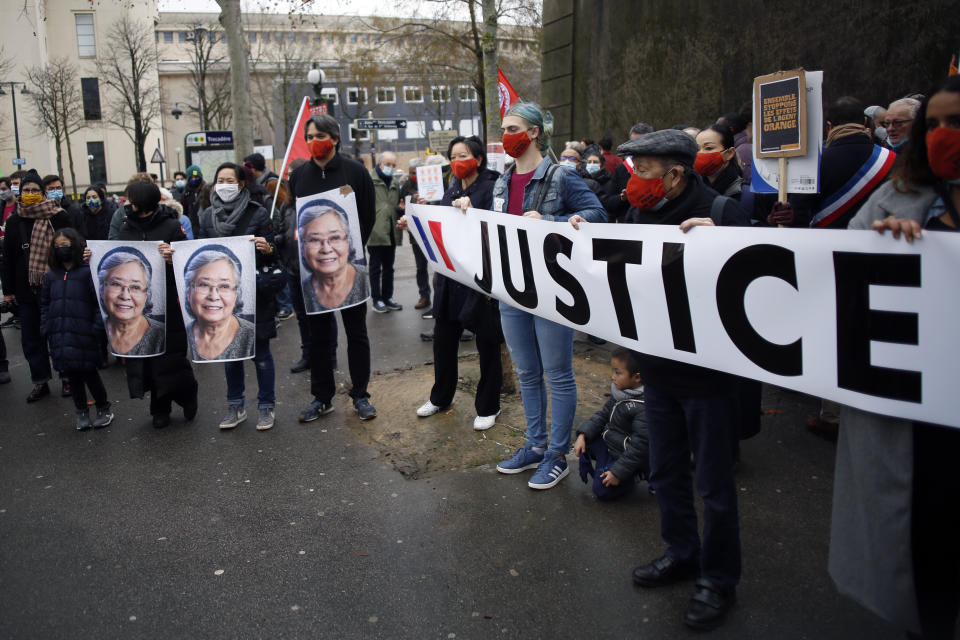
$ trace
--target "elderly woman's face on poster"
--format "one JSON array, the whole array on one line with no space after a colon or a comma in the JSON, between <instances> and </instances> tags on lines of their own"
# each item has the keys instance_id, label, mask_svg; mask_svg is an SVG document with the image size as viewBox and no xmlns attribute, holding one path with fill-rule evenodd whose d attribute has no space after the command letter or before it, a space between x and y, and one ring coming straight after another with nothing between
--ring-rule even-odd
<instances>
[{"instance_id":1,"label":"elderly woman's face on poster","mask_svg":"<svg viewBox=\"0 0 960 640\"><path fill-rule=\"evenodd\" d=\"M349 237L339 215L333 211L329 211L310 222L304 229L304 236L302 240L305 247L304 254L305 261L309 269L319 277L337 274L347 266L350 249Z\"/></svg>"},{"instance_id":2,"label":"elderly woman's face on poster","mask_svg":"<svg viewBox=\"0 0 960 640\"><path fill-rule=\"evenodd\" d=\"M104 299L107 313L109 317L123 322L131 321L143 315L149 287L149 279L143 265L136 261L130 261L112 268L108 273L105 281L106 289Z\"/></svg>"},{"instance_id":3,"label":"elderly woman's face on poster","mask_svg":"<svg viewBox=\"0 0 960 640\"><path fill-rule=\"evenodd\" d=\"M191 287L189 303L198 322L213 324L220 323L232 316L237 301L239 284L234 266L229 259L222 259L211 262L197 270Z\"/></svg>"}]
</instances>

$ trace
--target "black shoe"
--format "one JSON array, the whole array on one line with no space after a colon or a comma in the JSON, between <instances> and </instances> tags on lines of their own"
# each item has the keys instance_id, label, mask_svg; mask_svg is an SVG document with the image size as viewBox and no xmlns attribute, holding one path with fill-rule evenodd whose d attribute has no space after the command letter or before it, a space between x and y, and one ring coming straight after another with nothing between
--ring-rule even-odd
<instances>
[{"instance_id":1,"label":"black shoe","mask_svg":"<svg viewBox=\"0 0 960 640\"><path fill-rule=\"evenodd\" d=\"M420 339L423 341L428 342L433 341L434 337L432 330L431 332L428 332L420 333Z\"/></svg>"},{"instance_id":2,"label":"black shoe","mask_svg":"<svg viewBox=\"0 0 960 640\"><path fill-rule=\"evenodd\" d=\"M161 429L167 427L170 423L170 416L167 412L166 414L157 414L153 415L152 419L152 423L153 427L157 429Z\"/></svg>"},{"instance_id":3,"label":"black shoe","mask_svg":"<svg viewBox=\"0 0 960 640\"><path fill-rule=\"evenodd\" d=\"M688 626L698 630L713 630L722 624L728 612L736 602L736 595L735 588L721 589L705 579L701 578L697 580L694 593L690 599L684 618L684 623Z\"/></svg>"},{"instance_id":4,"label":"black shoe","mask_svg":"<svg viewBox=\"0 0 960 640\"><path fill-rule=\"evenodd\" d=\"M0 384L6 384L11 382L11 377L8 371L0 371Z\"/></svg>"},{"instance_id":5,"label":"black shoe","mask_svg":"<svg viewBox=\"0 0 960 640\"><path fill-rule=\"evenodd\" d=\"M684 579L695 577L699 572L699 558L695 557L687 560L680 560L665 554L649 563L633 569L633 582L638 585L649 588L663 586Z\"/></svg>"},{"instance_id":6,"label":"black shoe","mask_svg":"<svg viewBox=\"0 0 960 640\"><path fill-rule=\"evenodd\" d=\"M421 314L421 318L427 320L433 320L435 316L434 315L433 309L431 309Z\"/></svg>"},{"instance_id":7,"label":"black shoe","mask_svg":"<svg viewBox=\"0 0 960 640\"><path fill-rule=\"evenodd\" d=\"M290 369L290 373L299 373L308 370L310 367L309 361L305 358L301 358L300 360L293 365Z\"/></svg>"},{"instance_id":8,"label":"black shoe","mask_svg":"<svg viewBox=\"0 0 960 640\"><path fill-rule=\"evenodd\" d=\"M315 398L308 407L301 411L298 417L299 422L303 423L315 421L322 416L332 413L334 409L332 402L323 402Z\"/></svg>"},{"instance_id":9,"label":"black shoe","mask_svg":"<svg viewBox=\"0 0 960 640\"><path fill-rule=\"evenodd\" d=\"M91 429L92 425L88 409L77 410L77 418L76 431L83 431Z\"/></svg>"},{"instance_id":10,"label":"black shoe","mask_svg":"<svg viewBox=\"0 0 960 640\"><path fill-rule=\"evenodd\" d=\"M61 379L61 397L71 397L72 393L69 381L66 379Z\"/></svg>"},{"instance_id":11,"label":"black shoe","mask_svg":"<svg viewBox=\"0 0 960 640\"><path fill-rule=\"evenodd\" d=\"M192 421L196 417L198 410L198 404L197 399L195 396L192 401L183 406L183 414L186 421Z\"/></svg>"},{"instance_id":12,"label":"black shoe","mask_svg":"<svg viewBox=\"0 0 960 640\"><path fill-rule=\"evenodd\" d=\"M377 417L377 412L367 398L358 398L353 401L354 408L360 419L366 421Z\"/></svg>"},{"instance_id":13,"label":"black shoe","mask_svg":"<svg viewBox=\"0 0 960 640\"><path fill-rule=\"evenodd\" d=\"M276 316L278 320L282 321L288 319L293 316L293 310L279 310Z\"/></svg>"},{"instance_id":14,"label":"black shoe","mask_svg":"<svg viewBox=\"0 0 960 640\"><path fill-rule=\"evenodd\" d=\"M389 309L393 311L399 311L403 310L403 306L396 301L392 298L389 298L384 301L384 305Z\"/></svg>"},{"instance_id":15,"label":"black shoe","mask_svg":"<svg viewBox=\"0 0 960 640\"><path fill-rule=\"evenodd\" d=\"M45 383L37 384L27 397L26 401L29 403L35 402L50 394L49 384Z\"/></svg>"}]
</instances>

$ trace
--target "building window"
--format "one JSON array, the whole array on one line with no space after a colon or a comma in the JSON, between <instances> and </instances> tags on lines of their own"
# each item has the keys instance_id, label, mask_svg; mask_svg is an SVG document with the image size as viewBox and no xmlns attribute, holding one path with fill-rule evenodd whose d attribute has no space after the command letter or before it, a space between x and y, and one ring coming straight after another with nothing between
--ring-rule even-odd
<instances>
[{"instance_id":1,"label":"building window","mask_svg":"<svg viewBox=\"0 0 960 640\"><path fill-rule=\"evenodd\" d=\"M84 114L84 120L101 120L101 108L98 78L81 78L82 97Z\"/></svg>"},{"instance_id":2,"label":"building window","mask_svg":"<svg viewBox=\"0 0 960 640\"><path fill-rule=\"evenodd\" d=\"M464 119L459 121L459 133L463 136L480 135L480 125L479 118L475 118L471 119Z\"/></svg>"},{"instance_id":3,"label":"building window","mask_svg":"<svg viewBox=\"0 0 960 640\"><path fill-rule=\"evenodd\" d=\"M349 128L350 136L350 140L369 140L369 131L365 130L358 130L352 127Z\"/></svg>"},{"instance_id":4,"label":"building window","mask_svg":"<svg viewBox=\"0 0 960 640\"><path fill-rule=\"evenodd\" d=\"M265 32L261 33L261 42L264 43L269 43L271 39L271 34L268 32Z\"/></svg>"},{"instance_id":5,"label":"building window","mask_svg":"<svg viewBox=\"0 0 960 640\"><path fill-rule=\"evenodd\" d=\"M424 121L408 120L407 127L405 130L405 139L423 139L426 135L425 125Z\"/></svg>"},{"instance_id":6,"label":"building window","mask_svg":"<svg viewBox=\"0 0 960 640\"><path fill-rule=\"evenodd\" d=\"M458 98L460 102L477 102L477 93L475 87L468 85L462 85L458 87Z\"/></svg>"},{"instance_id":7,"label":"building window","mask_svg":"<svg viewBox=\"0 0 960 640\"><path fill-rule=\"evenodd\" d=\"M326 37L326 42L329 44L333 44L336 37L332 34L328 34Z\"/></svg>"},{"instance_id":8,"label":"building window","mask_svg":"<svg viewBox=\"0 0 960 640\"><path fill-rule=\"evenodd\" d=\"M296 41L297 34L291 31L288 35L288 42L293 43L297 42Z\"/></svg>"},{"instance_id":9,"label":"building window","mask_svg":"<svg viewBox=\"0 0 960 640\"><path fill-rule=\"evenodd\" d=\"M404 97L404 101L408 103L422 103L423 99L422 88L414 86L403 86Z\"/></svg>"},{"instance_id":10,"label":"building window","mask_svg":"<svg viewBox=\"0 0 960 640\"><path fill-rule=\"evenodd\" d=\"M358 38L358 34L350 34L350 39L351 43L357 43Z\"/></svg>"},{"instance_id":11,"label":"building window","mask_svg":"<svg viewBox=\"0 0 960 640\"><path fill-rule=\"evenodd\" d=\"M320 95L322 99L327 100L332 100L334 105L339 105L338 93L336 89L323 89Z\"/></svg>"},{"instance_id":12,"label":"building window","mask_svg":"<svg viewBox=\"0 0 960 640\"><path fill-rule=\"evenodd\" d=\"M252 32L252 31L248 33L248 39L250 43L256 43L257 41L257 32Z\"/></svg>"},{"instance_id":13,"label":"building window","mask_svg":"<svg viewBox=\"0 0 960 640\"><path fill-rule=\"evenodd\" d=\"M449 131L453 130L453 120L443 120L442 122L437 120L431 120L432 131Z\"/></svg>"},{"instance_id":14,"label":"building window","mask_svg":"<svg viewBox=\"0 0 960 640\"><path fill-rule=\"evenodd\" d=\"M396 103L396 93L394 87L388 87L384 88L377 88L377 102L381 104L392 104Z\"/></svg>"},{"instance_id":15,"label":"building window","mask_svg":"<svg viewBox=\"0 0 960 640\"><path fill-rule=\"evenodd\" d=\"M376 135L378 141L391 141L399 139L399 129L383 129L377 131L377 137Z\"/></svg>"},{"instance_id":16,"label":"building window","mask_svg":"<svg viewBox=\"0 0 960 640\"><path fill-rule=\"evenodd\" d=\"M87 142L87 155L92 157L89 161L90 183L107 183L107 179L106 166L104 152L104 144L101 140L100 141Z\"/></svg>"},{"instance_id":17,"label":"building window","mask_svg":"<svg viewBox=\"0 0 960 640\"><path fill-rule=\"evenodd\" d=\"M163 34L163 42L166 43L173 43L174 40L172 31L164 31Z\"/></svg>"},{"instance_id":18,"label":"building window","mask_svg":"<svg viewBox=\"0 0 960 640\"><path fill-rule=\"evenodd\" d=\"M364 43L368 43L370 42L370 38L369 34L365 34L364 36L363 34L363 41Z\"/></svg>"},{"instance_id":19,"label":"building window","mask_svg":"<svg viewBox=\"0 0 960 640\"><path fill-rule=\"evenodd\" d=\"M186 32L180 31L182 32L178 32L178 41L182 43L187 42L189 41L189 37L188 32Z\"/></svg>"},{"instance_id":20,"label":"building window","mask_svg":"<svg viewBox=\"0 0 960 640\"><path fill-rule=\"evenodd\" d=\"M81 58L96 58L96 52L93 17L93 13L77 13L75 16L76 30L78 46L78 56Z\"/></svg>"},{"instance_id":21,"label":"building window","mask_svg":"<svg viewBox=\"0 0 960 640\"><path fill-rule=\"evenodd\" d=\"M314 33L313 36L313 41L316 43L321 43L322 41L322 34L320 33Z\"/></svg>"},{"instance_id":22,"label":"building window","mask_svg":"<svg viewBox=\"0 0 960 640\"><path fill-rule=\"evenodd\" d=\"M303 43L308 43L310 40L310 35L307 33L301 33L300 36L300 42Z\"/></svg>"},{"instance_id":23,"label":"building window","mask_svg":"<svg viewBox=\"0 0 960 640\"><path fill-rule=\"evenodd\" d=\"M450 100L450 96L449 87L445 86L432 86L432 100L439 103L442 102L447 102Z\"/></svg>"},{"instance_id":24,"label":"building window","mask_svg":"<svg viewBox=\"0 0 960 640\"><path fill-rule=\"evenodd\" d=\"M367 103L367 92L366 88L351 87L347 89L347 104L356 104Z\"/></svg>"}]
</instances>

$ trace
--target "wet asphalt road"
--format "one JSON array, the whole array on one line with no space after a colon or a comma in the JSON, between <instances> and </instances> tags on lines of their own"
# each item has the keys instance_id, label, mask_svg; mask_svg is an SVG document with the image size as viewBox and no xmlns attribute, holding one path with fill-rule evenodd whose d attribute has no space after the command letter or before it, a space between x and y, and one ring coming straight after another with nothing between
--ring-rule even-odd
<instances>
[{"instance_id":1,"label":"wet asphalt road","mask_svg":"<svg viewBox=\"0 0 960 640\"><path fill-rule=\"evenodd\" d=\"M114 425L100 432L74 432L71 400L52 397L28 406L29 378L16 330L4 329L14 381L0 390L0 638L683 638L696 636L680 623L692 584L645 591L631 586L630 570L662 552L655 499L642 490L614 504L597 503L572 469L567 479L550 491L536 492L526 486L527 475L503 476L490 465L411 481L405 479L349 426L356 421L345 396L337 395L335 413L307 426L296 423L296 413L309 401L307 375L286 373L299 352L295 320L285 321L272 348L277 362L278 425L270 432L256 433L253 420L226 434L215 428L224 406L225 384L220 365L197 365L203 408L193 424L185 424L176 409L172 426L159 432L150 426L147 402L127 400L122 370L114 365L103 373L117 416ZM765 416L762 434L743 443L740 474L743 566L738 605L714 638L896 638L901 637L837 593L826 572L834 445L807 434L801 425L816 403L806 396L768 387L763 408L780 412ZM411 308L416 296L410 250L399 249L396 298L410 306L402 312L369 317L375 371L430 361L431 347L416 336L430 326ZM247 366L248 397L257 388L251 364Z\"/></svg>"}]
</instances>

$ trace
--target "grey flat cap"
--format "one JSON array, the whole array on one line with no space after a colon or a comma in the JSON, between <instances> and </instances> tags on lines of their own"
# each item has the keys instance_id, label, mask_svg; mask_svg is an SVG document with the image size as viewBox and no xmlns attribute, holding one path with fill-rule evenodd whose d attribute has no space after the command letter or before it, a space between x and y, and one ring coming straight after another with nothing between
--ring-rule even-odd
<instances>
[{"instance_id":1,"label":"grey flat cap","mask_svg":"<svg viewBox=\"0 0 960 640\"><path fill-rule=\"evenodd\" d=\"M617 147L617 154L623 156L669 156L685 160L692 165L695 161L698 150L698 146L695 140L688 134L679 130L668 129L653 132L622 144Z\"/></svg>"}]
</instances>

